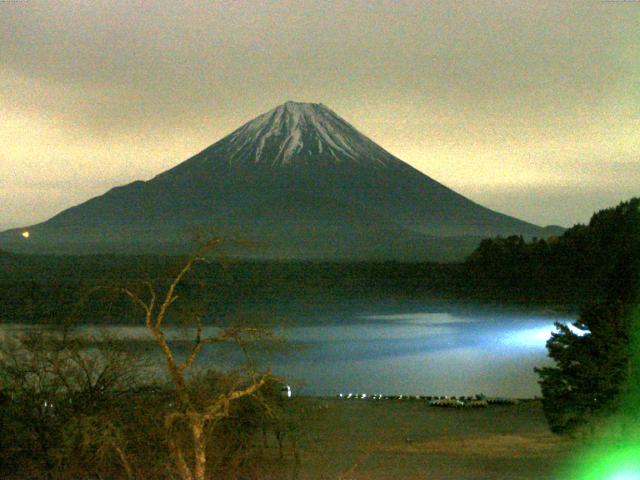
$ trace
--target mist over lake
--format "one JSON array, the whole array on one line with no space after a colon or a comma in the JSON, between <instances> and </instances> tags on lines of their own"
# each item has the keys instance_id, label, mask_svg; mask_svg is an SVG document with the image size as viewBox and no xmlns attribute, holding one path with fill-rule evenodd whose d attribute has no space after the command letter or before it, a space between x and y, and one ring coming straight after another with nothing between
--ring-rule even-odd
<instances>
[{"instance_id":1,"label":"mist over lake","mask_svg":"<svg viewBox=\"0 0 640 480\"><path fill-rule=\"evenodd\" d=\"M531 397L541 394L533 367L549 364L546 354L545 344L554 328L554 322L570 323L574 318L545 316L520 313L503 314L471 313L436 313L427 308L421 312L368 315L354 315L339 324L290 327L285 333L286 338L307 348L294 354L272 357L272 366L277 373L287 376L295 384L299 379L300 391L311 395L334 395L340 393L454 395L480 393L520 397Z\"/></svg>"},{"instance_id":2,"label":"mist over lake","mask_svg":"<svg viewBox=\"0 0 640 480\"><path fill-rule=\"evenodd\" d=\"M434 395L465 395L479 393L494 395L527 398L541 395L533 368L550 364L544 344L554 329L554 322L569 323L575 319L570 315L535 314L526 312L491 312L485 308L474 310L453 305L417 305L413 302L396 302L391 305L385 304L362 306L327 305L299 318L290 318L290 326L275 328L276 333L286 339L286 343L273 351L261 353L256 357L261 366L269 366L293 386L296 393L321 396L343 393ZM99 335L105 333L130 341L133 351L146 354L159 369L164 367L163 359L144 326L81 326L82 332ZM235 347L218 345L205 347L197 364L201 368L234 368L242 363L242 357ZM190 330L176 327L168 330L168 336L182 355L186 352L193 334ZM23 327L14 325L0 326L3 333ZM214 334L216 327L206 327L205 333Z\"/></svg>"}]
</instances>

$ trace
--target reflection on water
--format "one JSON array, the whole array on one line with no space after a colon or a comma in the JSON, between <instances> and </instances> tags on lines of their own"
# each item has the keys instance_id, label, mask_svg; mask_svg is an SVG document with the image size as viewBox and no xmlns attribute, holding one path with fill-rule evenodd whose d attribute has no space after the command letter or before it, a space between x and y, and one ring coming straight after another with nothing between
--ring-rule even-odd
<instances>
[{"instance_id":1,"label":"reflection on water","mask_svg":"<svg viewBox=\"0 0 640 480\"><path fill-rule=\"evenodd\" d=\"M549 364L545 344L554 328L553 322L570 323L574 318L555 318L522 314L502 315L467 315L425 312L408 314L370 315L362 322L327 326L291 328L286 337L301 342L311 347L290 358L271 358L274 369L293 378L304 380L303 391L313 394L330 394L356 392L391 394L455 395L479 393L508 396L531 397L540 393L533 367Z\"/></svg>"},{"instance_id":2,"label":"reflection on water","mask_svg":"<svg viewBox=\"0 0 640 480\"><path fill-rule=\"evenodd\" d=\"M292 326L277 332L289 340L289 353L270 353L267 360L275 373L286 377L300 392L313 395L334 395L340 392L355 392L391 394L455 395L481 393L504 396L532 397L540 394L534 367L549 364L545 344L554 328L554 321L569 323L574 319L521 314L497 315L480 314L434 313L427 310L422 312L365 315L347 314L343 318L319 319L317 325ZM238 362L239 357L217 347L209 347L202 352L200 366L227 367ZM151 340L144 327L108 327L109 332L137 341ZM168 338L188 337L188 331L173 329ZM88 333L96 333L100 327L84 327ZM9 330L10 326L1 326L0 332ZM216 333L212 327L208 333Z\"/></svg>"}]
</instances>

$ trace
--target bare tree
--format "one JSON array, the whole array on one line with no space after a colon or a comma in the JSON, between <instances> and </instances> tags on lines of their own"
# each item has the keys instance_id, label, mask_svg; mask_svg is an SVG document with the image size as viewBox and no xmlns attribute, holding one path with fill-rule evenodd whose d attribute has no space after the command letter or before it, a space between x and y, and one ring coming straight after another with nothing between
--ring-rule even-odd
<instances>
[{"instance_id":1,"label":"bare tree","mask_svg":"<svg viewBox=\"0 0 640 480\"><path fill-rule=\"evenodd\" d=\"M180 270L165 289L156 288L150 281L144 283L146 295L126 286L118 289L143 311L145 326L151 334L164 357L167 372L175 389L176 401L175 409L167 414L164 421L170 453L181 480L204 480L207 466L206 431L220 420L229 415L230 404L235 400L255 394L272 378L269 371L259 374L252 368L248 381L241 384L236 383L222 393L204 403L195 401L188 386L187 372L193 365L204 345L220 342L233 341L246 353L246 343L268 333L266 329L243 327L232 327L220 329L215 335L207 337L203 336L203 324L201 316L197 314L191 320L196 327L192 345L184 359L179 361L168 342L165 334L167 314L170 308L179 298L175 291L197 262L206 261L206 255L218 246L220 239L211 239L205 243L203 247L184 261ZM178 429L185 425L190 435L190 448L186 448ZM188 450L192 451L193 458L188 462Z\"/></svg>"},{"instance_id":2,"label":"bare tree","mask_svg":"<svg viewBox=\"0 0 640 480\"><path fill-rule=\"evenodd\" d=\"M108 411L121 393L130 387L143 364L141 360L114 348L109 338L99 338L53 331L49 332L34 330L4 339L0 343L0 387L6 395L5 402L0 411L2 434L11 438L8 450L0 452L0 471L3 478L45 477L53 479L54 472L73 464L78 467L77 442L67 448L69 436L81 432L84 445L92 435L97 439L93 443L100 443L98 454L115 453L117 464L126 471L127 478L133 478L126 448L118 430L110 421ZM95 428L89 428L89 420L99 418L99 422L94 421ZM11 468L4 464L4 460L10 460Z\"/></svg>"}]
</instances>

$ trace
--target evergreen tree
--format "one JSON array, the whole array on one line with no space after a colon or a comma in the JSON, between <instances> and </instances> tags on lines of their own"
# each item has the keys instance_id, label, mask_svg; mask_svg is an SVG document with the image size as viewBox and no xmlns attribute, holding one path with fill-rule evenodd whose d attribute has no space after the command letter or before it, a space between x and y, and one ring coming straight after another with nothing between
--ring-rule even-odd
<instances>
[{"instance_id":1,"label":"evergreen tree","mask_svg":"<svg viewBox=\"0 0 640 480\"><path fill-rule=\"evenodd\" d=\"M584 304L573 329L561 324L555 324L558 330L547 343L549 356L556 361L556 366L536 369L540 376L544 411L552 431L559 433L571 432L599 417L606 416L620 409L621 395L633 366L630 346L633 324L632 315L638 292L640 269L640 199L633 199L614 208L595 213L587 229L580 229L579 241L572 238L565 240L565 245L580 244L581 248L576 251L584 265L584 270L597 279L598 294Z\"/></svg>"}]
</instances>

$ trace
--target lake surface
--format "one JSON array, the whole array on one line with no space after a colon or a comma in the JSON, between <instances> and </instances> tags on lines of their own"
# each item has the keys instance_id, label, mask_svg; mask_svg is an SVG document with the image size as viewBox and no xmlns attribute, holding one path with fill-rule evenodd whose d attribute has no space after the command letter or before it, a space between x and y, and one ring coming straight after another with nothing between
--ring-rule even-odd
<instances>
[{"instance_id":1,"label":"lake surface","mask_svg":"<svg viewBox=\"0 0 640 480\"><path fill-rule=\"evenodd\" d=\"M500 315L418 312L420 313L372 315L358 318L359 322L348 322L340 325L293 327L286 333L287 338L308 347L296 355L285 358L273 358L272 364L276 372L301 380L302 391L318 395L342 393L448 395L483 393L490 395L532 397L540 394L534 367L552 364L547 357L546 342L554 328L554 322L570 323L574 319L520 314Z\"/></svg>"},{"instance_id":2,"label":"lake surface","mask_svg":"<svg viewBox=\"0 0 640 480\"><path fill-rule=\"evenodd\" d=\"M275 373L284 376L297 392L312 395L334 395L341 393L436 395L468 395L482 392L490 396L532 397L540 394L534 367L552 364L546 355L545 343L554 329L553 322L570 323L575 318L517 313L471 313L453 309L449 312L415 307L407 311L390 312L385 308L382 313L352 311L343 315L332 314L324 318L319 312L316 324L296 325L277 331L288 340L287 353L272 353L265 357ZM239 357L214 347L201 351L200 366L228 368L238 362ZM87 332L108 331L142 343L150 338L142 326L85 327ZM169 337L177 338L185 336L188 332L175 329ZM0 327L0 333L16 327L6 325ZM154 358L160 367L163 361L159 355ZM155 352L152 344L143 350Z\"/></svg>"}]
</instances>

